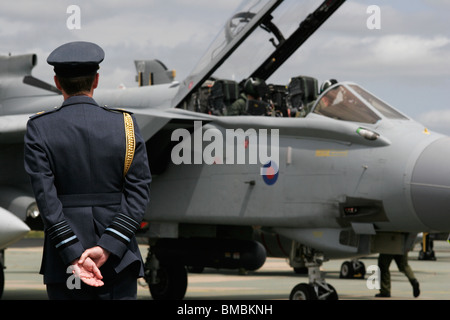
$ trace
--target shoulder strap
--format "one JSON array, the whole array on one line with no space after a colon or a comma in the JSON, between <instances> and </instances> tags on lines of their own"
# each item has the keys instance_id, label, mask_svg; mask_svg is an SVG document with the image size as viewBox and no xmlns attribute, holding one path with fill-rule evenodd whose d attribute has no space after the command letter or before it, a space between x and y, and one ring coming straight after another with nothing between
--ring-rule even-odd
<instances>
[{"instance_id":1,"label":"shoulder strap","mask_svg":"<svg viewBox=\"0 0 450 320\"><path fill-rule=\"evenodd\" d=\"M134 157L135 147L135 136L133 119L129 113L123 112L125 129L126 143L126 152L125 157L124 172L123 176L125 177L132 163Z\"/></svg>"},{"instance_id":2,"label":"shoulder strap","mask_svg":"<svg viewBox=\"0 0 450 320\"><path fill-rule=\"evenodd\" d=\"M50 114L56 111L59 111L61 107L54 107L53 109L45 111L41 111L36 113L35 114L30 116L31 121L32 120L44 115Z\"/></svg>"}]
</instances>

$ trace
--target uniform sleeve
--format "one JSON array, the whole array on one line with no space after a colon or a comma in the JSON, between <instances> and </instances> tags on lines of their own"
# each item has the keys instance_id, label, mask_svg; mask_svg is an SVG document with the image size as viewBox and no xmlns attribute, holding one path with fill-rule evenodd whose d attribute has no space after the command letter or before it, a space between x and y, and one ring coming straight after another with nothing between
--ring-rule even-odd
<instances>
[{"instance_id":1,"label":"uniform sleeve","mask_svg":"<svg viewBox=\"0 0 450 320\"><path fill-rule=\"evenodd\" d=\"M122 257L127 249L128 245L138 229L143 218L149 201L149 197L151 178L145 143L141 135L138 127L133 116L136 146L133 161L124 180L124 185L120 210L98 241L98 245L109 251L118 257Z\"/></svg>"},{"instance_id":2,"label":"uniform sleeve","mask_svg":"<svg viewBox=\"0 0 450 320\"><path fill-rule=\"evenodd\" d=\"M26 172L29 174L36 201L44 224L46 234L60 254L64 263L68 265L74 260L81 256L84 250L81 244L66 220L63 213L62 205L57 196L57 192L54 183L54 176L47 155L45 145L39 133L37 126L30 120L27 125L27 130L24 141L24 163Z\"/></svg>"}]
</instances>

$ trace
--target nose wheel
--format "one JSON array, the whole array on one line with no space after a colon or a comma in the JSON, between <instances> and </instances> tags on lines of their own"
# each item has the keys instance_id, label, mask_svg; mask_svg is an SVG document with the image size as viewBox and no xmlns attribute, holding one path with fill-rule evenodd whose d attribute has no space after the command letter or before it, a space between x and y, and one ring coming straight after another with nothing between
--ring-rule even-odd
<instances>
[{"instance_id":1,"label":"nose wheel","mask_svg":"<svg viewBox=\"0 0 450 320\"><path fill-rule=\"evenodd\" d=\"M338 296L336 290L330 285L326 283L322 283L310 284L302 283L295 286L291 291L289 299L292 300L338 300Z\"/></svg>"},{"instance_id":2,"label":"nose wheel","mask_svg":"<svg viewBox=\"0 0 450 320\"><path fill-rule=\"evenodd\" d=\"M301 283L295 286L292 290L289 297L290 300L338 300L338 296L337 292L334 287L326 283L325 279L320 269L323 261L318 254L313 252L311 255L306 256L307 261L305 265L308 269L309 283Z\"/></svg>"}]
</instances>

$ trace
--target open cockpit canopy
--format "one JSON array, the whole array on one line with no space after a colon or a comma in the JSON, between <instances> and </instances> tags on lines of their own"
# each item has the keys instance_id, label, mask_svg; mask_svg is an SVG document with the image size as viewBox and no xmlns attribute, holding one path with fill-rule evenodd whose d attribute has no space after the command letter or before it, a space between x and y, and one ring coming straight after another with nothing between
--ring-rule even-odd
<instances>
[{"instance_id":1,"label":"open cockpit canopy","mask_svg":"<svg viewBox=\"0 0 450 320\"><path fill-rule=\"evenodd\" d=\"M181 82L179 89L172 102L172 107L180 107L183 102L189 95L197 90L210 78L219 79L229 79L239 82L250 77L255 77L266 80L342 5L346 0L244 0L235 12L227 21L188 77Z\"/></svg>"}]
</instances>

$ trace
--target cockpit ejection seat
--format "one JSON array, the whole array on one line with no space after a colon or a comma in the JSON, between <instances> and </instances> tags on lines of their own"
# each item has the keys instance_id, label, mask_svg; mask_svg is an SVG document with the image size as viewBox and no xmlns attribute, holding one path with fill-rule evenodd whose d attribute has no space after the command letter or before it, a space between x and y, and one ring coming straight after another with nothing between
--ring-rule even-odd
<instances>
[{"instance_id":1,"label":"cockpit ejection seat","mask_svg":"<svg viewBox=\"0 0 450 320\"><path fill-rule=\"evenodd\" d=\"M220 79L215 82L211 89L211 94L209 98L209 107L212 113L218 115L223 115L226 109L235 101L239 98L239 94L240 92L238 83L234 81L230 80Z\"/></svg>"},{"instance_id":2,"label":"cockpit ejection seat","mask_svg":"<svg viewBox=\"0 0 450 320\"><path fill-rule=\"evenodd\" d=\"M290 82L288 86L288 100L290 103L292 109L297 110L300 114L300 116L304 116L310 112L313 102L317 99L318 95L318 81L316 78L305 76L300 76L291 78Z\"/></svg>"}]
</instances>

